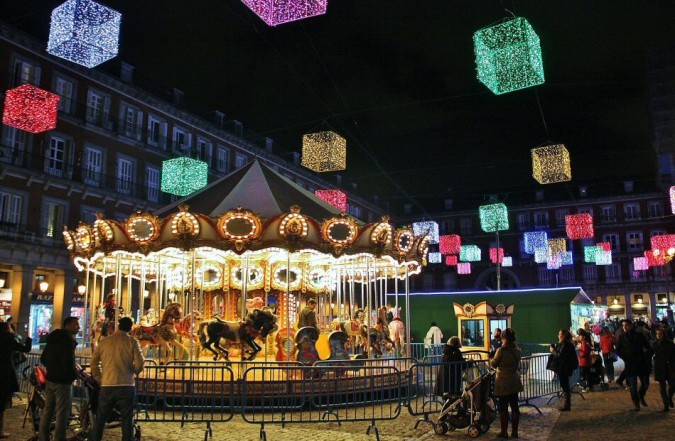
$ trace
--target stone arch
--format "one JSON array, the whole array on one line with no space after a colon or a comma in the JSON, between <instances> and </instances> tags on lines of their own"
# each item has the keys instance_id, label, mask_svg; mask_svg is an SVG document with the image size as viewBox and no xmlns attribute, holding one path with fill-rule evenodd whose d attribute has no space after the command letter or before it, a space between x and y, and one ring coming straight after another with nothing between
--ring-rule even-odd
<instances>
[{"instance_id":1,"label":"stone arch","mask_svg":"<svg viewBox=\"0 0 675 441\"><path fill-rule=\"evenodd\" d=\"M476 280L474 288L478 290L497 290L496 281L496 267L490 267L481 273ZM502 266L500 270L501 276L501 289L505 290L508 289L516 289L520 288L521 284L519 277L512 271Z\"/></svg>"}]
</instances>

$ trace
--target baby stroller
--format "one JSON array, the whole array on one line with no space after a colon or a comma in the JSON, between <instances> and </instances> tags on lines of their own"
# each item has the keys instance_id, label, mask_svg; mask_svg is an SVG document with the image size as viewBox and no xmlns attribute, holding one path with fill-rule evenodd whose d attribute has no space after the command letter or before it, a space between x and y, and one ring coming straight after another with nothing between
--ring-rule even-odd
<instances>
[{"instance_id":1,"label":"baby stroller","mask_svg":"<svg viewBox=\"0 0 675 441\"><path fill-rule=\"evenodd\" d=\"M602 355L594 352L591 355L591 364L587 381L588 390L592 390L593 386L598 385L600 386L600 390L605 391L609 389L609 385L605 381L605 369L603 365Z\"/></svg>"},{"instance_id":2,"label":"baby stroller","mask_svg":"<svg viewBox=\"0 0 675 441\"><path fill-rule=\"evenodd\" d=\"M495 371L489 368L466 386L465 390L459 398L449 397L444 403L434 427L435 434L444 434L451 430L468 427L468 433L470 437L475 438L488 431L497 414L493 390Z\"/></svg>"},{"instance_id":3,"label":"baby stroller","mask_svg":"<svg viewBox=\"0 0 675 441\"><path fill-rule=\"evenodd\" d=\"M76 435L76 439L84 441L88 439L92 431L98 408L98 400L100 388L98 383L91 374L85 371L81 366L76 365L78 376L86 392L86 400L81 409L79 420L79 430ZM119 427L121 416L117 409L113 409L107 420L106 428ZM141 441L141 429L139 425L134 424L134 440Z\"/></svg>"},{"instance_id":4,"label":"baby stroller","mask_svg":"<svg viewBox=\"0 0 675 441\"><path fill-rule=\"evenodd\" d=\"M29 380L31 384L31 388L27 398L28 398L28 403L24 414L23 425L24 428L29 416L31 421L33 430L36 434L39 432L40 417L45 406L45 394L46 374L43 368L39 366L35 366L31 371L29 375ZM37 441L37 435L33 438ZM25 371L23 375L27 375Z\"/></svg>"}]
</instances>

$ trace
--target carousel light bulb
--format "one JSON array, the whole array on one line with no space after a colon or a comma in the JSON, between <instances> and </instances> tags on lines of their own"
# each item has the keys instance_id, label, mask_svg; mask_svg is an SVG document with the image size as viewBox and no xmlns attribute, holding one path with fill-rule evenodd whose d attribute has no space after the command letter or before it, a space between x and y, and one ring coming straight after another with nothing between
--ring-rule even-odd
<instances>
[{"instance_id":1,"label":"carousel light bulb","mask_svg":"<svg viewBox=\"0 0 675 441\"><path fill-rule=\"evenodd\" d=\"M186 196L206 186L208 178L208 165L206 162L186 157L180 157L164 161L162 166L161 189L164 192L180 196Z\"/></svg>"},{"instance_id":2,"label":"carousel light bulb","mask_svg":"<svg viewBox=\"0 0 675 441\"><path fill-rule=\"evenodd\" d=\"M440 252L429 252L428 255L428 262L431 263L441 263L442 261L442 257Z\"/></svg>"},{"instance_id":3,"label":"carousel light bulb","mask_svg":"<svg viewBox=\"0 0 675 441\"><path fill-rule=\"evenodd\" d=\"M539 37L525 18L517 17L492 26L478 30L474 33L473 37L478 79L496 95L534 86L544 83L544 71Z\"/></svg>"},{"instance_id":4,"label":"carousel light bulb","mask_svg":"<svg viewBox=\"0 0 675 441\"><path fill-rule=\"evenodd\" d=\"M507 207L502 203L483 205L479 207L479 213L481 228L484 232L495 232L509 229L508 214Z\"/></svg>"},{"instance_id":5,"label":"carousel light bulb","mask_svg":"<svg viewBox=\"0 0 675 441\"><path fill-rule=\"evenodd\" d=\"M87 67L92 68L116 56L118 52L121 17L120 13L110 8L90 0L69 0L52 10L50 30L47 52L61 58Z\"/></svg>"},{"instance_id":6,"label":"carousel light bulb","mask_svg":"<svg viewBox=\"0 0 675 441\"><path fill-rule=\"evenodd\" d=\"M58 105L60 98L58 95L44 90L29 84L24 84L20 86L6 91L3 118L3 124L23 130L32 133L39 133L54 129L57 122Z\"/></svg>"},{"instance_id":7,"label":"carousel light bulb","mask_svg":"<svg viewBox=\"0 0 675 441\"><path fill-rule=\"evenodd\" d=\"M307 18L314 16L325 14L327 6L327 0L243 0L241 1L269 26L275 26L285 23Z\"/></svg>"},{"instance_id":8,"label":"carousel light bulb","mask_svg":"<svg viewBox=\"0 0 675 441\"><path fill-rule=\"evenodd\" d=\"M448 255L447 257L446 255L445 264L448 266L456 266L458 263L458 257L455 255Z\"/></svg>"},{"instance_id":9,"label":"carousel light bulb","mask_svg":"<svg viewBox=\"0 0 675 441\"><path fill-rule=\"evenodd\" d=\"M566 239L561 238L548 239L548 247L551 254L556 256L566 251Z\"/></svg>"},{"instance_id":10,"label":"carousel light bulb","mask_svg":"<svg viewBox=\"0 0 675 441\"><path fill-rule=\"evenodd\" d=\"M512 260L512 256L506 256L503 258L502 265L504 267L512 267L513 263Z\"/></svg>"},{"instance_id":11,"label":"carousel light bulb","mask_svg":"<svg viewBox=\"0 0 675 441\"><path fill-rule=\"evenodd\" d=\"M581 239L594 237L593 218L591 214L587 213L581 213L579 214L569 215L565 216L566 228L567 236L571 239Z\"/></svg>"},{"instance_id":12,"label":"carousel light bulb","mask_svg":"<svg viewBox=\"0 0 675 441\"><path fill-rule=\"evenodd\" d=\"M330 131L324 131L322 132L312 133L303 135L302 156L301 165L316 172L324 172L346 170L346 140L334 132Z\"/></svg>"},{"instance_id":13,"label":"carousel light bulb","mask_svg":"<svg viewBox=\"0 0 675 441\"><path fill-rule=\"evenodd\" d=\"M651 244L652 250L658 250L663 253L667 253L668 249L675 247L675 234L665 234L663 235L656 235L651 237Z\"/></svg>"},{"instance_id":14,"label":"carousel light bulb","mask_svg":"<svg viewBox=\"0 0 675 441\"><path fill-rule=\"evenodd\" d=\"M459 254L461 247L461 236L452 234L454 235L443 235L439 237L439 251L443 254Z\"/></svg>"},{"instance_id":15,"label":"carousel light bulb","mask_svg":"<svg viewBox=\"0 0 675 441\"><path fill-rule=\"evenodd\" d=\"M539 184L547 184L568 181L572 178L569 152L563 144L551 145L531 149L533 177Z\"/></svg>"},{"instance_id":16,"label":"carousel light bulb","mask_svg":"<svg viewBox=\"0 0 675 441\"><path fill-rule=\"evenodd\" d=\"M416 222L412 224L413 232L415 237L427 236L430 244L439 244L439 227L437 222L431 221L424 221L422 222Z\"/></svg>"},{"instance_id":17,"label":"carousel light bulb","mask_svg":"<svg viewBox=\"0 0 675 441\"><path fill-rule=\"evenodd\" d=\"M647 258L645 257L634 257L634 270L637 271L643 271L648 270L649 266L649 262Z\"/></svg>"},{"instance_id":18,"label":"carousel light bulb","mask_svg":"<svg viewBox=\"0 0 675 441\"><path fill-rule=\"evenodd\" d=\"M481 250L478 246L474 245L461 245L460 251L459 260L465 262L469 262L480 261L481 257Z\"/></svg>"},{"instance_id":19,"label":"carousel light bulb","mask_svg":"<svg viewBox=\"0 0 675 441\"><path fill-rule=\"evenodd\" d=\"M548 237L546 231L535 231L531 232L524 232L524 248L526 253L530 254L534 254L536 249L546 249L548 242Z\"/></svg>"},{"instance_id":20,"label":"carousel light bulb","mask_svg":"<svg viewBox=\"0 0 675 441\"><path fill-rule=\"evenodd\" d=\"M489 250L489 257L492 263L496 264L499 263L503 263L504 257L504 248L500 247L500 248L491 247Z\"/></svg>"},{"instance_id":21,"label":"carousel light bulb","mask_svg":"<svg viewBox=\"0 0 675 441\"><path fill-rule=\"evenodd\" d=\"M324 201L333 206L344 212L348 211L347 210L347 197L345 193L339 190L316 190L315 195Z\"/></svg>"},{"instance_id":22,"label":"carousel light bulb","mask_svg":"<svg viewBox=\"0 0 675 441\"><path fill-rule=\"evenodd\" d=\"M471 263L466 262L462 262L457 264L457 273L460 274L464 275L471 274Z\"/></svg>"}]
</instances>

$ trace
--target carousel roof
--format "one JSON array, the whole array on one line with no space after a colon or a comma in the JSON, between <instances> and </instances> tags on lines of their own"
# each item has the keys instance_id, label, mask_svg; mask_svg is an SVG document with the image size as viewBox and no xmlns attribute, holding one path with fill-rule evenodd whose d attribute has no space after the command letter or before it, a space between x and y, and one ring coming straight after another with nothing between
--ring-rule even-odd
<instances>
[{"instance_id":1,"label":"carousel roof","mask_svg":"<svg viewBox=\"0 0 675 441\"><path fill-rule=\"evenodd\" d=\"M198 212L209 216L216 217L238 207L244 207L264 218L271 218L288 211L289 207L293 205L302 206L302 213L319 220L327 219L340 215L340 210L326 202L256 159L252 161L245 166L221 178L200 190L171 204L157 210L154 214L159 217L178 212L181 205L189 205L191 211Z\"/></svg>"}]
</instances>

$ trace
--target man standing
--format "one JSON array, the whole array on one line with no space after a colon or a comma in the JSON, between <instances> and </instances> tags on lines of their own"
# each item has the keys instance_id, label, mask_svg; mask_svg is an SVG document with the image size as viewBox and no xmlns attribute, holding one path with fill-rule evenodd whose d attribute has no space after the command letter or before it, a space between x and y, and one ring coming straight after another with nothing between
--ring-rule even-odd
<instances>
[{"instance_id":1,"label":"man standing","mask_svg":"<svg viewBox=\"0 0 675 441\"><path fill-rule=\"evenodd\" d=\"M72 401L72 383L77 379L77 373L75 365L75 350L77 346L77 342L74 337L80 330L78 318L74 317L67 317L63 323L63 328L52 331L47 337L45 347L41 356L41 361L47 371L45 391L45 406L40 419L39 436L39 441L49 441L52 418L56 413L54 441L66 441L66 430L71 413Z\"/></svg>"},{"instance_id":2,"label":"man standing","mask_svg":"<svg viewBox=\"0 0 675 441\"><path fill-rule=\"evenodd\" d=\"M631 319L625 319L622 326L624 333L618 339L616 345L617 353L625 361L625 373L635 411L640 411L640 404L646 407L647 404L644 398L649 386L651 348L649 342L642 332L635 330ZM637 383L638 377L640 380L640 387L638 392Z\"/></svg>"},{"instance_id":3,"label":"man standing","mask_svg":"<svg viewBox=\"0 0 675 441\"><path fill-rule=\"evenodd\" d=\"M502 332L500 328L495 328L493 336L490 343L491 347L490 356L494 356L497 350L501 347L502 343L501 336L501 332Z\"/></svg>"},{"instance_id":4,"label":"man standing","mask_svg":"<svg viewBox=\"0 0 675 441\"><path fill-rule=\"evenodd\" d=\"M91 364L92 374L100 385L99 405L91 439L93 441L101 441L105 424L114 406L119 412L121 417L122 441L133 441L133 404L135 393L135 383L134 376L143 371L144 361L138 341L129 335L133 322L130 317L122 317L118 323L118 331L100 341L93 354Z\"/></svg>"},{"instance_id":5,"label":"man standing","mask_svg":"<svg viewBox=\"0 0 675 441\"><path fill-rule=\"evenodd\" d=\"M298 323L298 329L303 327L310 326L318 329L317 321L316 316L315 309L317 305L317 301L313 298L308 300L306 305L301 312Z\"/></svg>"}]
</instances>

